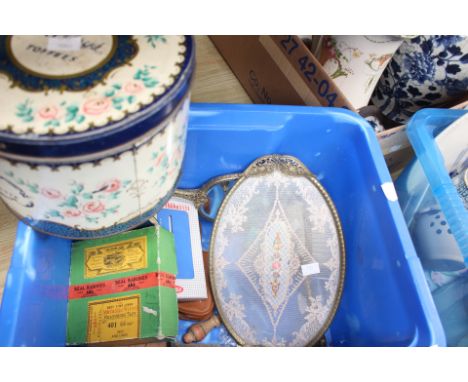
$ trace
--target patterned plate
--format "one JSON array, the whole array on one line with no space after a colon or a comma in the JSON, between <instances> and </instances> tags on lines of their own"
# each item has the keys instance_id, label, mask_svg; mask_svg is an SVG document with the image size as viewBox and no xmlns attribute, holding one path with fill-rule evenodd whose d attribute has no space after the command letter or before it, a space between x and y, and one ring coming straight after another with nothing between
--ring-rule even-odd
<instances>
[{"instance_id":1,"label":"patterned plate","mask_svg":"<svg viewBox=\"0 0 468 382\"><path fill-rule=\"evenodd\" d=\"M216 304L223 322L239 344L251 346L302 346L314 344L329 326L337 308L343 287L345 264L344 240L338 215L330 197L318 181L298 159L288 156L273 155L260 158L251 164L225 198L217 216L211 241L210 260L211 280Z\"/></svg>"}]
</instances>

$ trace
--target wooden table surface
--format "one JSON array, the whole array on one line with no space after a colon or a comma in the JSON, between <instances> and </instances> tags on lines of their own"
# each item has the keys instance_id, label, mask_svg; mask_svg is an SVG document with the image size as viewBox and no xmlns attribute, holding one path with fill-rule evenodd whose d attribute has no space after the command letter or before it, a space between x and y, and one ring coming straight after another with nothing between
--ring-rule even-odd
<instances>
[{"instance_id":1,"label":"wooden table surface","mask_svg":"<svg viewBox=\"0 0 468 382\"><path fill-rule=\"evenodd\" d=\"M251 103L250 99L240 84L214 46L208 38L204 36L196 36L196 55L197 63L191 98L192 102L235 103ZM8 271L16 233L17 220L7 209L4 204L0 200L0 302L3 292L6 275Z\"/></svg>"}]
</instances>

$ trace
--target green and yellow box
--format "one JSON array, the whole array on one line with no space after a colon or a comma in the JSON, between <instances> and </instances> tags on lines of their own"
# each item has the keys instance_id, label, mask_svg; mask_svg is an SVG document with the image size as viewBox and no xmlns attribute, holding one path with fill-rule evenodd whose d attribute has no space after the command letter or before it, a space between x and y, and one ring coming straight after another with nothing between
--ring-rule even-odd
<instances>
[{"instance_id":1,"label":"green and yellow box","mask_svg":"<svg viewBox=\"0 0 468 382\"><path fill-rule=\"evenodd\" d=\"M173 234L160 227L153 226L128 232L107 238L75 242L72 247L67 327L67 345L94 345L133 344L172 339L178 334L178 310L175 283L177 267Z\"/></svg>"}]
</instances>

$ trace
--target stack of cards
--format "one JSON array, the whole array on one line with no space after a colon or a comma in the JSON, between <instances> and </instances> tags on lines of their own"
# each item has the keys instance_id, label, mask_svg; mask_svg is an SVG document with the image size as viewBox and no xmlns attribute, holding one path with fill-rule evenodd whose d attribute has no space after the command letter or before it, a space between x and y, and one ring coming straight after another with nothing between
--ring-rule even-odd
<instances>
[{"instance_id":1,"label":"stack of cards","mask_svg":"<svg viewBox=\"0 0 468 382\"><path fill-rule=\"evenodd\" d=\"M203 259L198 213L192 201L176 197L172 197L162 210L158 214L158 220L161 226L174 234L178 273L176 281L176 290L179 301L207 299L207 289Z\"/></svg>"}]
</instances>

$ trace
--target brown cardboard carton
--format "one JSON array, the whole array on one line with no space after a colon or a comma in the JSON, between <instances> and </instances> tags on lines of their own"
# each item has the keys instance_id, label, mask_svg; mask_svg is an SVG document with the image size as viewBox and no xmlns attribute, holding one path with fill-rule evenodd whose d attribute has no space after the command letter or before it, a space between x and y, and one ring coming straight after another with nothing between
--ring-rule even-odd
<instances>
[{"instance_id":1,"label":"brown cardboard carton","mask_svg":"<svg viewBox=\"0 0 468 382\"><path fill-rule=\"evenodd\" d=\"M211 36L210 38L236 75L246 91L255 103L326 106L344 107L353 110L352 106L322 68L320 64L298 36Z\"/></svg>"}]
</instances>

